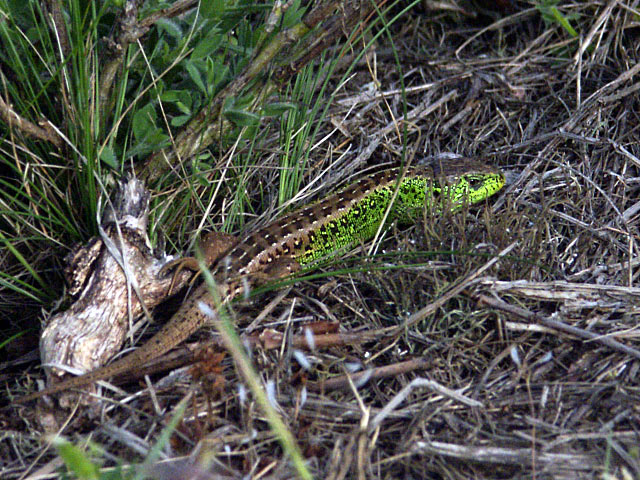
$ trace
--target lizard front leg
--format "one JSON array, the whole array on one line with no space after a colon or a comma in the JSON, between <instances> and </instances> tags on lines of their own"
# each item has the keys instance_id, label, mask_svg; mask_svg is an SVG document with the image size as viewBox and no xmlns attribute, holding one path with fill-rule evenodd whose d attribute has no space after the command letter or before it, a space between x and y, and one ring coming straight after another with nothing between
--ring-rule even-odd
<instances>
[{"instance_id":1,"label":"lizard front leg","mask_svg":"<svg viewBox=\"0 0 640 480\"><path fill-rule=\"evenodd\" d=\"M238 241L236 236L220 232L210 232L203 236L201 240L198 244L198 247L201 251L207 266L211 266ZM200 273L199 263L195 256L190 256L173 260L164 265L160 272L161 276L169 271L175 269L173 273L173 279L168 294L172 293L175 282L182 270L187 269L197 273L189 283L193 283Z\"/></svg>"}]
</instances>

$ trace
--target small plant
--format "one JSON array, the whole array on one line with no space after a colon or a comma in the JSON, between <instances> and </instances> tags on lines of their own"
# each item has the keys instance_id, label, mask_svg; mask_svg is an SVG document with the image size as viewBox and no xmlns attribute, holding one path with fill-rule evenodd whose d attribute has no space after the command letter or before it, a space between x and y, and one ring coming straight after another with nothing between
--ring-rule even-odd
<instances>
[{"instance_id":1,"label":"small plant","mask_svg":"<svg viewBox=\"0 0 640 480\"><path fill-rule=\"evenodd\" d=\"M570 21L579 19L578 13L566 14L561 13L557 6L559 4L559 0L540 0L540 2L536 3L536 7L540 12L542 17L546 24L558 24L572 37L577 37L578 34L571 24Z\"/></svg>"}]
</instances>

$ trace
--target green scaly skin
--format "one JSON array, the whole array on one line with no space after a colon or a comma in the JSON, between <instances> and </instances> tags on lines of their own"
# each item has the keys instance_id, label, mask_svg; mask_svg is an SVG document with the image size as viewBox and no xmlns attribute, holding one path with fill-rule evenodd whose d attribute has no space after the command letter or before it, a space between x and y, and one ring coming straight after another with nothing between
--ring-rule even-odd
<instances>
[{"instance_id":1,"label":"green scaly skin","mask_svg":"<svg viewBox=\"0 0 640 480\"><path fill-rule=\"evenodd\" d=\"M460 211L464 206L482 202L503 188L505 184L505 177L501 172L462 175L451 185L441 184L421 169L412 169L398 183L383 185L371 192L352 206L342 215L310 233L309 244L293 252L297 262L304 266L316 260L329 257L374 237L384 218L386 225L396 221L401 225L409 225L419 220L425 208L433 209L438 213L448 206L452 212ZM398 191L393 204L389 210L396 188Z\"/></svg>"}]
</instances>

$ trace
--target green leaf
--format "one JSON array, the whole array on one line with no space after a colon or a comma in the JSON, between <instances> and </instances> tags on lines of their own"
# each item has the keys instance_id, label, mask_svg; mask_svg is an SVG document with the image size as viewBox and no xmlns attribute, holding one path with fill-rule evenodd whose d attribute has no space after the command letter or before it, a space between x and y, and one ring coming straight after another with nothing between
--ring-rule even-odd
<instances>
[{"instance_id":1,"label":"green leaf","mask_svg":"<svg viewBox=\"0 0 640 480\"><path fill-rule=\"evenodd\" d=\"M294 111L298 108L296 104L289 102L275 102L264 106L262 110L262 115L269 117L277 117L283 114L288 111Z\"/></svg>"},{"instance_id":2,"label":"green leaf","mask_svg":"<svg viewBox=\"0 0 640 480\"><path fill-rule=\"evenodd\" d=\"M228 66L218 61L208 57L207 62L207 76L212 86L212 93L214 93L227 81L230 74L230 70Z\"/></svg>"},{"instance_id":3,"label":"green leaf","mask_svg":"<svg viewBox=\"0 0 640 480\"><path fill-rule=\"evenodd\" d=\"M191 116L191 109L181 102L177 102L175 105L182 113L188 116Z\"/></svg>"},{"instance_id":4,"label":"green leaf","mask_svg":"<svg viewBox=\"0 0 640 480\"><path fill-rule=\"evenodd\" d=\"M191 118L191 115L181 115L171 119L171 126L175 127L179 127L183 125L188 122Z\"/></svg>"},{"instance_id":5,"label":"green leaf","mask_svg":"<svg viewBox=\"0 0 640 480\"><path fill-rule=\"evenodd\" d=\"M189 75L192 80L196 85L203 93L207 94L206 86L203 81L202 76L199 70L193 62L189 61L184 65Z\"/></svg>"},{"instance_id":6,"label":"green leaf","mask_svg":"<svg viewBox=\"0 0 640 480\"><path fill-rule=\"evenodd\" d=\"M119 169L118 168L118 163L117 158L111 147L107 146L100 152L99 159L109 167L115 170Z\"/></svg>"},{"instance_id":7,"label":"green leaf","mask_svg":"<svg viewBox=\"0 0 640 480\"><path fill-rule=\"evenodd\" d=\"M554 5L550 9L551 13L556 21L573 37L577 37L578 35L574 28L572 27L567 18L566 19Z\"/></svg>"},{"instance_id":8,"label":"green leaf","mask_svg":"<svg viewBox=\"0 0 640 480\"><path fill-rule=\"evenodd\" d=\"M178 101L179 100L179 96L181 92L178 90L167 90L161 94L160 99L165 102L168 102L173 103Z\"/></svg>"},{"instance_id":9,"label":"green leaf","mask_svg":"<svg viewBox=\"0 0 640 480\"><path fill-rule=\"evenodd\" d=\"M232 109L228 109L224 111L224 116L229 120L235 124L242 127L249 126L253 126L258 124L260 120L260 116L254 113L243 110Z\"/></svg>"},{"instance_id":10,"label":"green leaf","mask_svg":"<svg viewBox=\"0 0 640 480\"><path fill-rule=\"evenodd\" d=\"M175 22L171 20L164 18L160 18L156 23L160 31L164 30L169 36L179 40L183 38L183 34L182 30L179 25Z\"/></svg>"},{"instance_id":11,"label":"green leaf","mask_svg":"<svg viewBox=\"0 0 640 480\"><path fill-rule=\"evenodd\" d=\"M160 128L156 128L152 131L150 131L149 135L144 139L145 143L155 149L163 148L170 145L170 137L163 132Z\"/></svg>"},{"instance_id":12,"label":"green leaf","mask_svg":"<svg viewBox=\"0 0 640 480\"><path fill-rule=\"evenodd\" d=\"M300 0L295 0L289 7L285 12L284 17L282 21L282 28L288 28L300 22L307 8L307 5L301 6Z\"/></svg>"},{"instance_id":13,"label":"green leaf","mask_svg":"<svg viewBox=\"0 0 640 480\"><path fill-rule=\"evenodd\" d=\"M232 101L228 105L230 109L244 109L250 106L254 101L255 97L255 93L248 93L240 97L231 97Z\"/></svg>"},{"instance_id":14,"label":"green leaf","mask_svg":"<svg viewBox=\"0 0 640 480\"><path fill-rule=\"evenodd\" d=\"M194 49L191 55L191 59L195 60L207 57L217 50L222 40L222 36L216 32L209 32L208 35L199 42Z\"/></svg>"},{"instance_id":15,"label":"green leaf","mask_svg":"<svg viewBox=\"0 0 640 480\"><path fill-rule=\"evenodd\" d=\"M55 437L52 443L53 443L68 469L81 479L99 479L99 469L86 455L83 451L69 442L59 437Z\"/></svg>"},{"instance_id":16,"label":"green leaf","mask_svg":"<svg viewBox=\"0 0 640 480\"><path fill-rule=\"evenodd\" d=\"M144 107L135 113L132 124L135 138L140 141L150 134L150 130L155 130L156 116L155 110L151 104L149 104Z\"/></svg>"},{"instance_id":17,"label":"green leaf","mask_svg":"<svg viewBox=\"0 0 640 480\"><path fill-rule=\"evenodd\" d=\"M168 90L160 96L161 101L174 104L181 112L187 115L191 115L192 111L191 107L192 105L192 99L189 91L183 90Z\"/></svg>"},{"instance_id":18,"label":"green leaf","mask_svg":"<svg viewBox=\"0 0 640 480\"><path fill-rule=\"evenodd\" d=\"M128 150L126 156L127 159L137 155L142 156L166 147L170 145L170 137L162 132L160 129L151 130L148 135L142 139L133 147Z\"/></svg>"},{"instance_id":19,"label":"green leaf","mask_svg":"<svg viewBox=\"0 0 640 480\"><path fill-rule=\"evenodd\" d=\"M226 0L208 0L201 3L200 8L200 12L203 17L210 19L219 19L225 13L226 7Z\"/></svg>"}]
</instances>

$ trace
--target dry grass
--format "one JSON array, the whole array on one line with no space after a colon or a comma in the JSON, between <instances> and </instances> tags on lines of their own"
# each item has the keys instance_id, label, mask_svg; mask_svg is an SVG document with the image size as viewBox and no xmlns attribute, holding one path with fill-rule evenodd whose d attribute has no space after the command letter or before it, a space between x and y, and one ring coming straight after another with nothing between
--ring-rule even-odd
<instances>
[{"instance_id":1,"label":"dry grass","mask_svg":"<svg viewBox=\"0 0 640 480\"><path fill-rule=\"evenodd\" d=\"M268 326L291 335L277 349L254 348L252 357L262 379L275 385L274 398L317 478L430 478L434 479L553 478L640 478L640 386L638 381L640 294L638 287L638 220L640 179L638 3L628 2L578 2L562 5L562 11L578 15L571 23L581 37L572 39L559 24L545 24L536 8L516 2L517 12L498 12L495 21L455 17L443 9L410 16L396 28L393 39L403 69L409 115L407 134L409 151L416 159L447 152L483 158L507 171L511 181L506 191L487 204L459 215L433 218L384 240L379 250L405 252L383 259L388 269L357 272L297 283L283 296L274 291L233 312L241 327L260 317L259 332ZM265 478L285 478L292 475L278 444L254 403L238 399L238 377L228 361L199 368L201 383L171 444L173 460L153 469L158 478L189 478L198 469L233 478L263 472ZM370 165L396 161L404 146L401 136L402 99L394 55L389 45L381 41L334 100L322 144L314 145L309 178L331 165L331 173L322 178L326 189ZM123 460L136 458L135 441L155 438L174 405L194 383L164 380L155 386L158 404L145 399L108 411L108 423L87 423L93 439ZM340 333L378 334L376 341L318 348L305 354L313 366L306 372L295 358L293 341L308 321L337 323ZM23 437L1 455L33 460L33 438ZM550 319L594 335L589 340L553 327ZM374 377L367 383L347 379L354 364ZM433 304L462 282L464 289L442 304ZM256 166L255 182L269 177L266 163ZM367 265L361 251L344 262ZM635 350L625 352L601 339L611 339ZM508 306L522 308L533 316L526 318ZM476 300L481 296L494 301L494 308ZM322 383L330 378L338 384L332 390ZM223 378L224 389L210 382ZM511 246L507 256L496 255Z\"/></svg>"}]
</instances>

